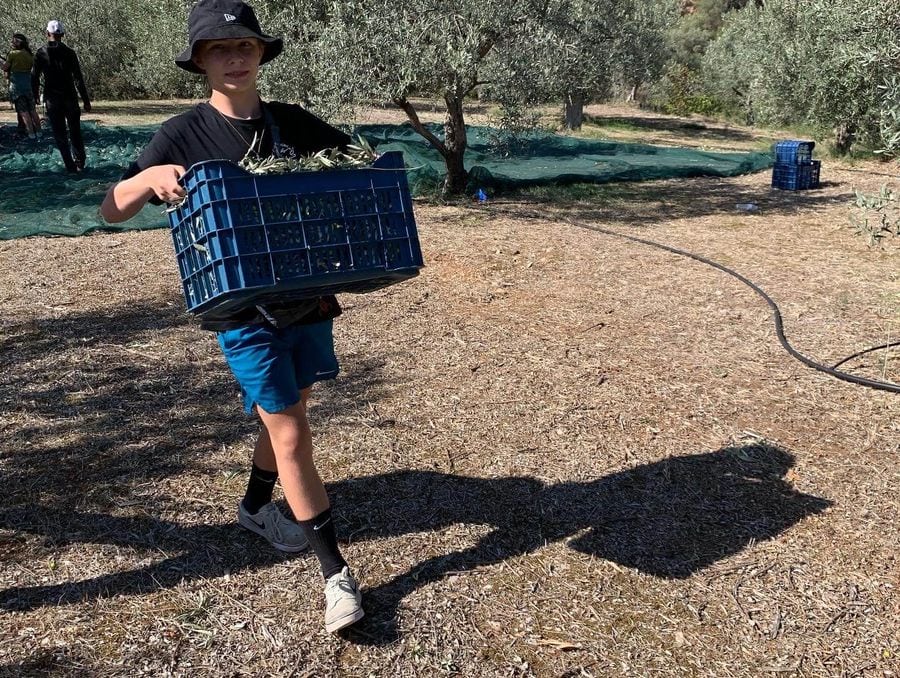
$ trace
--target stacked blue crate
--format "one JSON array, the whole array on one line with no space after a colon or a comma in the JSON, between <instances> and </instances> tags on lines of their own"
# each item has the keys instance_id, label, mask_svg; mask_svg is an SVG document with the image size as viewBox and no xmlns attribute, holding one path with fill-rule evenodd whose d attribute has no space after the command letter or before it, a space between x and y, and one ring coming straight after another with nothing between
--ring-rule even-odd
<instances>
[{"instance_id":1,"label":"stacked blue crate","mask_svg":"<svg viewBox=\"0 0 900 678\"><path fill-rule=\"evenodd\" d=\"M381 155L370 168L256 176L227 161L208 161L191 166L181 180L188 194L184 202L169 212L169 220L188 311L206 319L223 318L247 306L346 292L367 292L416 276L423 262L403 160L399 151Z\"/></svg>"},{"instance_id":2,"label":"stacked blue crate","mask_svg":"<svg viewBox=\"0 0 900 678\"><path fill-rule=\"evenodd\" d=\"M775 161L772 177L772 187L785 190L806 190L820 187L820 161L812 160L812 152L815 145L814 141L805 141L787 140L776 143L774 149Z\"/></svg>"}]
</instances>

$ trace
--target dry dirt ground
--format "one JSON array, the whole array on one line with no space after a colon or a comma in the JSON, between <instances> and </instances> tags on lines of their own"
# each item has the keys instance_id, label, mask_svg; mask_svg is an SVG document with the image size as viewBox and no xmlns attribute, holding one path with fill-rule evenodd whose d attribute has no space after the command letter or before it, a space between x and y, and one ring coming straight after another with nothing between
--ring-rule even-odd
<instances>
[{"instance_id":1,"label":"dry dirt ground","mask_svg":"<svg viewBox=\"0 0 900 678\"><path fill-rule=\"evenodd\" d=\"M281 555L234 524L257 426L242 415L233 383L214 340L186 316L168 234L162 230L72 238L34 238L0 243L0 675L129 676L884 676L900 675L900 498L900 397L848 384L801 365L778 345L769 308L745 285L700 263L573 225L570 220L664 242L725 263L759 284L781 305L788 336L799 351L827 364L900 335L898 249L872 250L849 226L847 205L855 186L874 191L896 169L888 164L825 162L821 190L789 194L770 190L768 174L615 185L545 201L505 198L478 205L416 205L426 268L412 281L368 295L346 296L335 334L343 375L317 389L311 410L319 467L330 489L345 554L363 582L367 617L351 633L333 637L322 629L322 584L314 557ZM586 133L716 148L758 148L767 141L758 131L598 106ZM847 364L848 371L900 382L897 358L880 351ZM161 104L139 120L157 119L172 107ZM749 201L761 208L749 214L734 207ZM101 101L93 118L112 113Z\"/></svg>"}]
</instances>

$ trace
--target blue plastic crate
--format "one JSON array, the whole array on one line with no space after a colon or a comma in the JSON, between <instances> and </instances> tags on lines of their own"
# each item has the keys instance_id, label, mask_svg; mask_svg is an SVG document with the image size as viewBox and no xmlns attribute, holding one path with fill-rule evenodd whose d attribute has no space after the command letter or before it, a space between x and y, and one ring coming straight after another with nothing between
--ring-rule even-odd
<instances>
[{"instance_id":1,"label":"blue plastic crate","mask_svg":"<svg viewBox=\"0 0 900 678\"><path fill-rule=\"evenodd\" d=\"M774 149L775 163L798 164L808 164L812 162L812 153L816 143L812 141L784 140L776 143Z\"/></svg>"},{"instance_id":2,"label":"blue plastic crate","mask_svg":"<svg viewBox=\"0 0 900 678\"><path fill-rule=\"evenodd\" d=\"M228 161L208 161L192 165L181 179L187 193L185 201L168 215L188 311L207 319L222 318L249 306L276 301L287 301L341 292L366 292L414 277L424 266L401 152L382 154L370 168L257 176Z\"/></svg>"},{"instance_id":3,"label":"blue plastic crate","mask_svg":"<svg viewBox=\"0 0 900 678\"><path fill-rule=\"evenodd\" d=\"M772 181L772 187L785 190L805 190L818 188L820 184L820 161L813 161L808 164L799 165L786 163L776 163L773 168Z\"/></svg>"}]
</instances>

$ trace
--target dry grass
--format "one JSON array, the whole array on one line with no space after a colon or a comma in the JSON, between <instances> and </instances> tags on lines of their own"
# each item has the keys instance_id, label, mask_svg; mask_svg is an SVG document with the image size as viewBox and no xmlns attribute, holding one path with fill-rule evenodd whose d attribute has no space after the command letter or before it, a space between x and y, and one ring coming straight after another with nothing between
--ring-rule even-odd
<instances>
[{"instance_id":1,"label":"dry grass","mask_svg":"<svg viewBox=\"0 0 900 678\"><path fill-rule=\"evenodd\" d=\"M245 482L255 425L241 415L236 392L211 335L198 330L184 312L168 237L163 231L0 242L0 474L0 675L419 676L896 676L900 643L899 401L896 396L845 384L803 367L777 346L768 311L748 289L708 267L564 223L571 217L676 245L733 266L763 286L782 306L789 336L800 351L828 362L900 334L900 288L896 251L870 251L846 225L851 186L878 187L880 166L845 167L828 163L823 190L801 194L770 192L767 175L623 185L599 189L592 200L543 204L536 220L534 204L417 206L427 267L418 279L371 295L346 297L336 336L344 374L318 391L311 411L320 466L335 504L344 551L364 582L368 617L344 638L323 631L321 585L314 557L279 555L236 527L233 514ZM848 366L862 374L900 380L896 361L877 354ZM698 144L760 143L750 139L704 138ZM757 202L759 213L737 212L740 202Z\"/></svg>"}]
</instances>

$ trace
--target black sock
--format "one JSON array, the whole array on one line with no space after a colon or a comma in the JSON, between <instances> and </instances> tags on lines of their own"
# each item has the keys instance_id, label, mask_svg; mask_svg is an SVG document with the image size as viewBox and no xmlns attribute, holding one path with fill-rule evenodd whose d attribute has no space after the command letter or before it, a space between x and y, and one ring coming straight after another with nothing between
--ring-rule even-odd
<instances>
[{"instance_id":1,"label":"black sock","mask_svg":"<svg viewBox=\"0 0 900 678\"><path fill-rule=\"evenodd\" d=\"M346 564L338 548L335 528L332 520L331 509L329 508L310 520L298 521L313 551L319 560L323 575L326 579L334 574L339 573Z\"/></svg>"},{"instance_id":2,"label":"black sock","mask_svg":"<svg viewBox=\"0 0 900 678\"><path fill-rule=\"evenodd\" d=\"M261 508L272 500L273 491L275 483L278 477L277 471L268 471L260 468L254 463L252 467L246 492L242 502L244 508L248 513L253 514L257 513Z\"/></svg>"}]
</instances>

